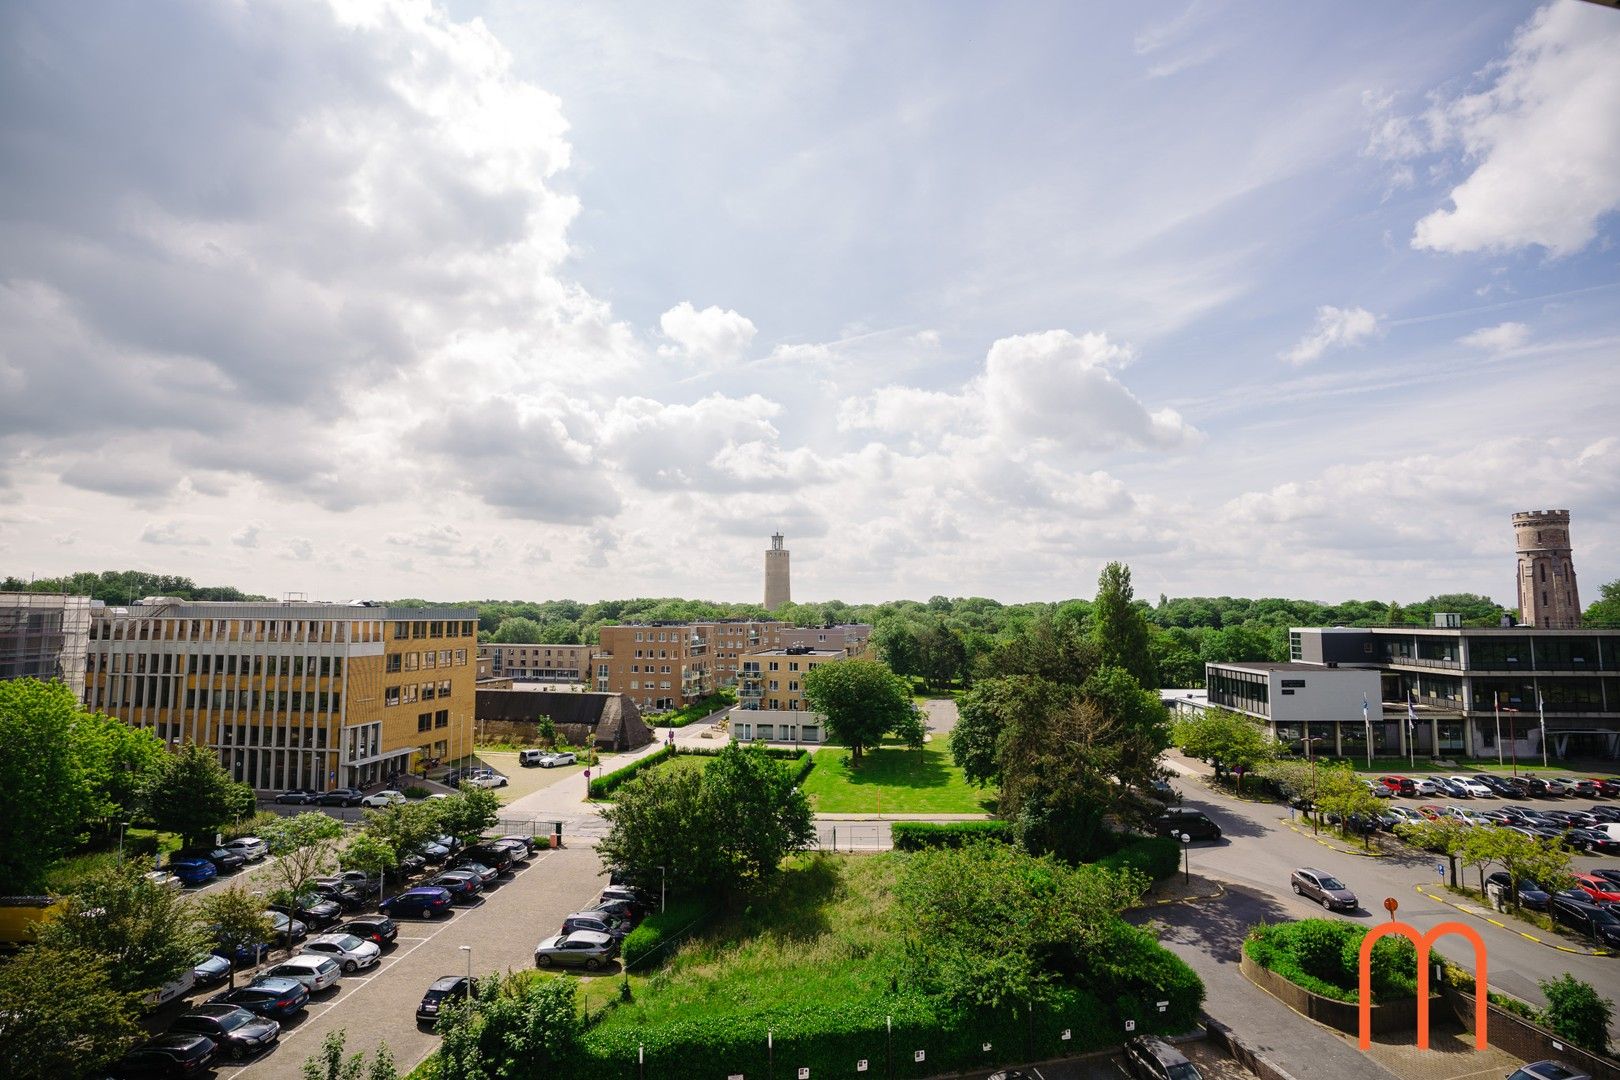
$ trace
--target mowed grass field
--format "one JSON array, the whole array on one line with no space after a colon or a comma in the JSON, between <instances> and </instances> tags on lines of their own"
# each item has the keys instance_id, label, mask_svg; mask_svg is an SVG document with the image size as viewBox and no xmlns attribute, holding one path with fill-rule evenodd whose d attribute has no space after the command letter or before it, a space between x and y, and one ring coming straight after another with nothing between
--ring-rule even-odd
<instances>
[{"instance_id":1,"label":"mowed grass field","mask_svg":"<svg viewBox=\"0 0 1620 1080\"><path fill-rule=\"evenodd\" d=\"M961 770L951 759L945 738L935 738L926 743L921 752L890 744L867 751L857 766L851 762L849 749L831 746L815 751L815 765L803 787L817 813L909 813L978 814L991 812L994 792L968 785Z\"/></svg>"}]
</instances>

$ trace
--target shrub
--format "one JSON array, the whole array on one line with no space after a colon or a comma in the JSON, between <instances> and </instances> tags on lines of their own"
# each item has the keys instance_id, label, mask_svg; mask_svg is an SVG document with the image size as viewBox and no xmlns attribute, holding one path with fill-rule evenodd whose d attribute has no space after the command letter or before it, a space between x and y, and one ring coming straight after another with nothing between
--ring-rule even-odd
<instances>
[{"instance_id":1,"label":"shrub","mask_svg":"<svg viewBox=\"0 0 1620 1080\"><path fill-rule=\"evenodd\" d=\"M649 726L660 727L682 727L702 719L719 710L736 702L735 692L728 689L722 689L682 708L663 715L648 718Z\"/></svg>"},{"instance_id":2,"label":"shrub","mask_svg":"<svg viewBox=\"0 0 1620 1080\"><path fill-rule=\"evenodd\" d=\"M267 811L260 811L245 820L225 826L220 830L226 841L244 836L258 835L269 827L283 820L280 815Z\"/></svg>"},{"instance_id":3,"label":"shrub","mask_svg":"<svg viewBox=\"0 0 1620 1080\"><path fill-rule=\"evenodd\" d=\"M983 839L1012 841L1011 824L1001 821L922 822L901 821L892 823L891 830L894 848L901 851L914 851L937 847L959 847L972 840Z\"/></svg>"},{"instance_id":4,"label":"shrub","mask_svg":"<svg viewBox=\"0 0 1620 1080\"><path fill-rule=\"evenodd\" d=\"M1173 875L1178 869L1182 858L1179 842L1167 837L1142 837L1123 844L1118 850L1097 860L1096 865L1116 870L1124 868L1136 869L1154 880L1161 880Z\"/></svg>"},{"instance_id":5,"label":"shrub","mask_svg":"<svg viewBox=\"0 0 1620 1080\"><path fill-rule=\"evenodd\" d=\"M1539 985L1548 1000L1548 1006L1542 1016L1543 1024L1555 1033L1589 1051L1601 1055L1608 1054L1608 1029L1613 1010L1613 1002L1600 997L1594 987L1566 973L1556 979L1539 981Z\"/></svg>"},{"instance_id":6,"label":"shrub","mask_svg":"<svg viewBox=\"0 0 1620 1080\"><path fill-rule=\"evenodd\" d=\"M408 799L416 800L419 799L424 799L430 794L429 790L421 786L413 785L404 789L402 793Z\"/></svg>"},{"instance_id":7,"label":"shrub","mask_svg":"<svg viewBox=\"0 0 1620 1080\"><path fill-rule=\"evenodd\" d=\"M1196 1029L1205 989L1198 975L1179 957L1162 946L1149 931L1118 920L1110 933L1087 955L1089 984L1096 994L1113 1003L1116 1015L1123 1018L1155 1017L1161 1031L1178 1032ZM1163 1014L1158 1011L1159 1001L1170 1002Z\"/></svg>"},{"instance_id":8,"label":"shrub","mask_svg":"<svg viewBox=\"0 0 1620 1080\"><path fill-rule=\"evenodd\" d=\"M684 899L667 905L665 911L650 915L626 937L621 946L621 953L628 967L635 969L651 966L664 961L675 944L697 928L714 913L715 907L708 899Z\"/></svg>"},{"instance_id":9,"label":"shrub","mask_svg":"<svg viewBox=\"0 0 1620 1080\"><path fill-rule=\"evenodd\" d=\"M1340 1001L1353 1002L1359 1000L1359 951L1367 929L1346 921L1326 919L1307 919L1296 922L1272 925L1263 924L1252 929L1244 944L1244 953L1257 964L1314 993ZM1384 938L1374 945L1370 967L1374 1001L1410 998L1416 993L1416 954L1410 942L1403 939Z\"/></svg>"},{"instance_id":10,"label":"shrub","mask_svg":"<svg viewBox=\"0 0 1620 1080\"><path fill-rule=\"evenodd\" d=\"M588 795L592 798L605 798L624 783L645 770L674 755L675 751L673 747L666 746L621 768L594 778L590 782Z\"/></svg>"}]
</instances>

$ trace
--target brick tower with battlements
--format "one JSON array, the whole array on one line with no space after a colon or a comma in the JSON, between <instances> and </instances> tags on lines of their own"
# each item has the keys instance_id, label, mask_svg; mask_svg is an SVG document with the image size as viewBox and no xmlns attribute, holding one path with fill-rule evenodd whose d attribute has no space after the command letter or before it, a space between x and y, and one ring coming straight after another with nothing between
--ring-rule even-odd
<instances>
[{"instance_id":1,"label":"brick tower with battlements","mask_svg":"<svg viewBox=\"0 0 1620 1080\"><path fill-rule=\"evenodd\" d=\"M774 610L791 601L789 566L789 551L784 548L784 536L779 531L771 537L771 548L765 552L765 573L764 606L767 610Z\"/></svg>"},{"instance_id":2,"label":"brick tower with battlements","mask_svg":"<svg viewBox=\"0 0 1620 1080\"><path fill-rule=\"evenodd\" d=\"M1521 624L1538 628L1571 629L1580 627L1581 613L1569 531L1570 513L1562 509L1520 512L1513 515L1518 561L1517 585Z\"/></svg>"}]
</instances>

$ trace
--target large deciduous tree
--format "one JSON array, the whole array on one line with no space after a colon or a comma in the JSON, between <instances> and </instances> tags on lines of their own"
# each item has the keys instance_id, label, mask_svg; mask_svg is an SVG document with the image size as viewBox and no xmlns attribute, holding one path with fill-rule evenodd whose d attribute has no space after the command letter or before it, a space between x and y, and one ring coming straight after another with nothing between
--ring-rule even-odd
<instances>
[{"instance_id":1,"label":"large deciduous tree","mask_svg":"<svg viewBox=\"0 0 1620 1080\"><path fill-rule=\"evenodd\" d=\"M200 898L197 907L198 921L214 944L226 950L226 955L234 957L238 949L251 949L270 943L275 929L266 914L263 899L255 895L243 884L237 883L225 888L212 891ZM233 962L229 975L230 986L234 988L235 966Z\"/></svg>"},{"instance_id":2,"label":"large deciduous tree","mask_svg":"<svg viewBox=\"0 0 1620 1080\"><path fill-rule=\"evenodd\" d=\"M851 748L853 761L858 762L864 750L879 744L883 737L904 725L915 710L909 686L882 663L862 658L820 664L806 674L804 681L806 699L811 709L825 717L826 728L831 740Z\"/></svg>"},{"instance_id":3,"label":"large deciduous tree","mask_svg":"<svg viewBox=\"0 0 1620 1080\"><path fill-rule=\"evenodd\" d=\"M111 978L112 960L104 954L86 949L67 949L42 942L0 966L0 1074L11 1080L50 1080L87 1075L119 1056L139 1032L135 1019L139 1006L139 996L119 989Z\"/></svg>"},{"instance_id":4,"label":"large deciduous tree","mask_svg":"<svg viewBox=\"0 0 1620 1080\"><path fill-rule=\"evenodd\" d=\"M72 692L65 685L22 679L0 681L0 798L0 879L8 890L21 893L39 890L45 872L67 851L96 804L74 742L74 728L83 715Z\"/></svg>"},{"instance_id":5,"label":"large deciduous tree","mask_svg":"<svg viewBox=\"0 0 1620 1080\"><path fill-rule=\"evenodd\" d=\"M1238 769L1250 773L1259 766L1280 756L1281 746L1254 721L1227 710L1211 708L1198 716L1180 720L1173 727L1171 741L1187 755L1211 762L1219 772L1223 769Z\"/></svg>"},{"instance_id":6,"label":"large deciduous tree","mask_svg":"<svg viewBox=\"0 0 1620 1080\"><path fill-rule=\"evenodd\" d=\"M499 822L500 801L492 790L464 784L460 791L446 799L434 800L439 823L443 831L467 844L476 843L484 831L495 826Z\"/></svg>"},{"instance_id":7,"label":"large deciduous tree","mask_svg":"<svg viewBox=\"0 0 1620 1080\"><path fill-rule=\"evenodd\" d=\"M209 839L224 826L251 814L256 804L252 789L233 780L221 764L216 752L189 742L162 760L145 792L144 799L150 816L159 829L180 833L187 847Z\"/></svg>"},{"instance_id":8,"label":"large deciduous tree","mask_svg":"<svg viewBox=\"0 0 1620 1080\"><path fill-rule=\"evenodd\" d=\"M1595 627L1620 627L1620 579L1603 584L1600 588L1600 597L1588 607L1584 617L1587 625Z\"/></svg>"},{"instance_id":9,"label":"large deciduous tree","mask_svg":"<svg viewBox=\"0 0 1620 1080\"><path fill-rule=\"evenodd\" d=\"M689 770L670 772L655 769L623 784L614 792L614 803L601 811L611 829L597 844L597 853L602 862L627 876L631 882L644 888L656 888L662 880L676 893L696 893L708 887L718 878L719 856L713 838L707 834L708 805L704 795L703 774Z\"/></svg>"},{"instance_id":10,"label":"large deciduous tree","mask_svg":"<svg viewBox=\"0 0 1620 1080\"><path fill-rule=\"evenodd\" d=\"M40 935L43 943L68 951L85 950L105 956L110 962L109 975L115 989L137 994L158 990L190 970L205 943L184 900L175 891L147 879L139 863L121 863L90 875L77 886L60 916L46 924Z\"/></svg>"},{"instance_id":11,"label":"large deciduous tree","mask_svg":"<svg viewBox=\"0 0 1620 1080\"><path fill-rule=\"evenodd\" d=\"M144 791L161 768L166 756L164 744L149 731L133 727L121 720L104 715L79 712L74 723L74 741L84 772L91 802L89 815L104 822L127 821L144 808Z\"/></svg>"},{"instance_id":12,"label":"large deciduous tree","mask_svg":"<svg viewBox=\"0 0 1620 1080\"><path fill-rule=\"evenodd\" d=\"M979 682L960 699L958 720L949 737L952 756L968 781L981 786L1000 783L1002 745L1011 731L1043 722L1046 716L1072 703L1078 694L1075 689L1038 676L990 678Z\"/></svg>"},{"instance_id":13,"label":"large deciduous tree","mask_svg":"<svg viewBox=\"0 0 1620 1080\"><path fill-rule=\"evenodd\" d=\"M1099 576L1098 591L1092 614L1092 635L1098 650L1100 664L1121 668L1128 672L1146 689L1156 689L1160 683L1154 667L1147 621L1135 604L1129 567L1119 562L1109 562Z\"/></svg>"},{"instance_id":14,"label":"large deciduous tree","mask_svg":"<svg viewBox=\"0 0 1620 1080\"><path fill-rule=\"evenodd\" d=\"M762 747L729 743L703 770L703 795L711 840L716 846L725 878L731 886L754 890L775 875L784 856L811 847L816 838L812 811L807 798L780 762L767 756Z\"/></svg>"},{"instance_id":15,"label":"large deciduous tree","mask_svg":"<svg viewBox=\"0 0 1620 1080\"><path fill-rule=\"evenodd\" d=\"M269 866L270 879L293 901L303 896L312 880L335 865L337 848L344 831L341 823L325 814L317 812L305 812L267 824L261 834L275 860Z\"/></svg>"}]
</instances>

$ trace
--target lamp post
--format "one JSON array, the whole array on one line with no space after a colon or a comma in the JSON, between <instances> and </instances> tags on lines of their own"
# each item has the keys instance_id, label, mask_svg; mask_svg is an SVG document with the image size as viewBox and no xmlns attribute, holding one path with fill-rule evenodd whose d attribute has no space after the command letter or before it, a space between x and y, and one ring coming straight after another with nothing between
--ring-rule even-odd
<instances>
[{"instance_id":1,"label":"lamp post","mask_svg":"<svg viewBox=\"0 0 1620 1080\"><path fill-rule=\"evenodd\" d=\"M665 866L660 865L658 868L661 876L660 883L660 914L664 913L666 905L666 884L667 876Z\"/></svg>"},{"instance_id":2,"label":"lamp post","mask_svg":"<svg viewBox=\"0 0 1620 1080\"><path fill-rule=\"evenodd\" d=\"M120 821L119 826L118 859L122 863L124 856L124 832L131 823L126 821Z\"/></svg>"},{"instance_id":3,"label":"lamp post","mask_svg":"<svg viewBox=\"0 0 1620 1080\"><path fill-rule=\"evenodd\" d=\"M458 948L465 954L469 996L470 998L476 996L472 975L472 946L468 945L462 945Z\"/></svg>"},{"instance_id":4,"label":"lamp post","mask_svg":"<svg viewBox=\"0 0 1620 1080\"><path fill-rule=\"evenodd\" d=\"M1189 833L1183 832L1179 834L1179 838L1183 845L1184 851L1184 884L1190 884L1190 845L1192 838Z\"/></svg>"}]
</instances>

